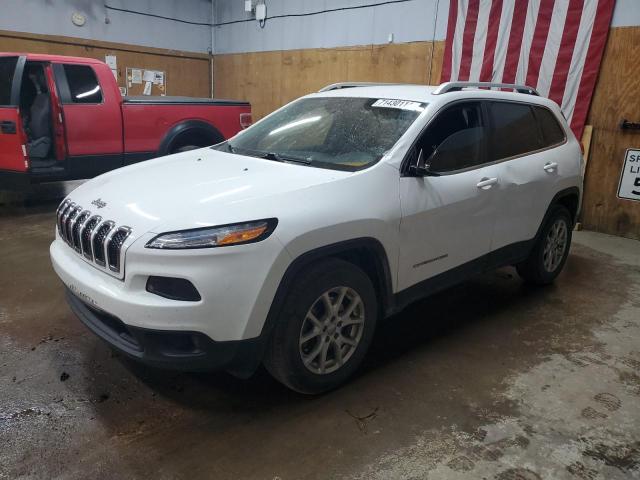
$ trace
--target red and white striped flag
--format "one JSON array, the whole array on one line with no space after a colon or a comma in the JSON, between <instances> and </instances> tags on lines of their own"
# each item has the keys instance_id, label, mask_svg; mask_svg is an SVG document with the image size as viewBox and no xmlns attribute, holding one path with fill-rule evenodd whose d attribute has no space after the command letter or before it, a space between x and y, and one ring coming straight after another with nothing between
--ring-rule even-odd
<instances>
[{"instance_id":1,"label":"red and white striped flag","mask_svg":"<svg viewBox=\"0 0 640 480\"><path fill-rule=\"evenodd\" d=\"M537 89L540 94L548 97L558 103L577 137L581 137L607 36L615 0L450 0L450 7L442 76L442 81L484 81L525 84Z\"/></svg>"}]
</instances>

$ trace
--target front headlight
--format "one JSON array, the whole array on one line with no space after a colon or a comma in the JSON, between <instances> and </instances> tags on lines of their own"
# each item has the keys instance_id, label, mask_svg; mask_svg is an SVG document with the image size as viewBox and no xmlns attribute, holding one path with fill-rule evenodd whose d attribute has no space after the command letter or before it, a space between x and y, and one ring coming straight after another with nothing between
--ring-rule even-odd
<instances>
[{"instance_id":1,"label":"front headlight","mask_svg":"<svg viewBox=\"0 0 640 480\"><path fill-rule=\"evenodd\" d=\"M273 231L278 223L276 218L220 226L200 228L187 230L164 233L153 238L144 246L148 248L169 249L188 249L217 247L257 242L266 239Z\"/></svg>"}]
</instances>

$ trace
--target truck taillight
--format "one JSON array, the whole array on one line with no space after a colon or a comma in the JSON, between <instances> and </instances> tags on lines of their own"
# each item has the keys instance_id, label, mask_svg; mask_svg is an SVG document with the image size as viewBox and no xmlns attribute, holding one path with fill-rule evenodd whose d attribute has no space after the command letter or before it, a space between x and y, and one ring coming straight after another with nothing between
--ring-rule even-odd
<instances>
[{"instance_id":1,"label":"truck taillight","mask_svg":"<svg viewBox=\"0 0 640 480\"><path fill-rule=\"evenodd\" d=\"M240 124L243 129L245 129L252 125L252 114L250 113L240 113L239 118Z\"/></svg>"}]
</instances>

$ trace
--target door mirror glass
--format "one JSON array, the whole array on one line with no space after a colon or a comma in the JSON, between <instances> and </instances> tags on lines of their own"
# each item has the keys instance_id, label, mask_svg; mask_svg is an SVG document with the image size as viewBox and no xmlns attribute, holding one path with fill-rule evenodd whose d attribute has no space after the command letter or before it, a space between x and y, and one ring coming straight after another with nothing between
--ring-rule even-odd
<instances>
[{"instance_id":1,"label":"door mirror glass","mask_svg":"<svg viewBox=\"0 0 640 480\"><path fill-rule=\"evenodd\" d=\"M412 155L413 159L409 167L409 172L414 176L420 177L429 175L429 171L425 164L425 155L423 149L415 150Z\"/></svg>"}]
</instances>

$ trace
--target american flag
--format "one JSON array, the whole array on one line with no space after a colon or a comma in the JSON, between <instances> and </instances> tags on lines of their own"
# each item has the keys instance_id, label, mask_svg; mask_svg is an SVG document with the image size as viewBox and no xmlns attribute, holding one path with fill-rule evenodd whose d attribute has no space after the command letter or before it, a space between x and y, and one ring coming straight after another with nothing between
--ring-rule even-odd
<instances>
[{"instance_id":1,"label":"american flag","mask_svg":"<svg viewBox=\"0 0 640 480\"><path fill-rule=\"evenodd\" d=\"M442 81L484 81L525 84L537 89L540 94L548 97L558 103L576 136L581 138L607 37L615 0L450 0L450 6L442 76Z\"/></svg>"}]
</instances>

